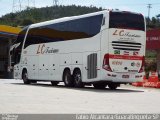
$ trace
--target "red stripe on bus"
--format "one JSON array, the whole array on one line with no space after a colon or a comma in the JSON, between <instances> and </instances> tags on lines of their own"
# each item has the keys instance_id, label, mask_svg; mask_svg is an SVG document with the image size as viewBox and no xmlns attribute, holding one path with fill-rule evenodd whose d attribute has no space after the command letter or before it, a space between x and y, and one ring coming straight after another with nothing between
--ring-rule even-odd
<instances>
[{"instance_id":1,"label":"red stripe on bus","mask_svg":"<svg viewBox=\"0 0 160 120\"><path fill-rule=\"evenodd\" d=\"M132 56L118 55L109 55L109 58L112 59L119 59L132 60L142 60L143 56Z\"/></svg>"}]
</instances>

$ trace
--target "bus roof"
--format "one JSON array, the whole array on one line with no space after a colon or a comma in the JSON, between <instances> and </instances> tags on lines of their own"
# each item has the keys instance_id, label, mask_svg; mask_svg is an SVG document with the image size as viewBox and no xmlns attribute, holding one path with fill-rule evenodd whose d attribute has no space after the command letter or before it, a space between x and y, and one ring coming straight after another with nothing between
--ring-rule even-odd
<instances>
[{"instance_id":1,"label":"bus roof","mask_svg":"<svg viewBox=\"0 0 160 120\"><path fill-rule=\"evenodd\" d=\"M57 19L47 21L33 24L28 27L30 28L34 28L43 26L55 23L65 22L66 21L73 20L86 17L97 15L111 12L115 12L128 13L126 12L133 14L141 15L143 14L132 12L126 11L112 10L104 10L102 11L91 13L86 14L82 15L75 16L65 17Z\"/></svg>"}]
</instances>

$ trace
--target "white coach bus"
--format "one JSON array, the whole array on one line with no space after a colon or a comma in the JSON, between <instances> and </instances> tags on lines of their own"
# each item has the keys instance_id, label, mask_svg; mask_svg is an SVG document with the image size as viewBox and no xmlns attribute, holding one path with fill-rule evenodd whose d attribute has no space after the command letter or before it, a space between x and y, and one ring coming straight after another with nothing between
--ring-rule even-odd
<instances>
[{"instance_id":1,"label":"white coach bus","mask_svg":"<svg viewBox=\"0 0 160 120\"><path fill-rule=\"evenodd\" d=\"M64 82L65 86L72 87L82 87L87 84L88 85L92 85L96 88L104 88L107 86L111 89L115 89L121 84L131 83L133 82L142 81L144 73L144 61L146 41L146 34L145 19L142 14L135 13L131 12L121 11L108 11L107 10L98 12L79 16L68 17L39 23L31 25L23 29L18 36L18 37L13 46L14 76L15 79L23 79L24 84L29 84L33 82L42 81L51 81L52 85L56 85L60 82Z\"/></svg>"}]
</instances>

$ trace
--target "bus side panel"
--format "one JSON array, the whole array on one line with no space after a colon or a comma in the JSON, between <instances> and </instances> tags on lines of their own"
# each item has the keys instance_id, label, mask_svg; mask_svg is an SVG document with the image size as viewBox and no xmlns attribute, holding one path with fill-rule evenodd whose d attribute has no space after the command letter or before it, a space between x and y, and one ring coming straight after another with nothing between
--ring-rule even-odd
<instances>
[{"instance_id":1,"label":"bus side panel","mask_svg":"<svg viewBox=\"0 0 160 120\"><path fill-rule=\"evenodd\" d=\"M34 45L33 47L33 45L28 47L24 49L23 48L22 54L22 58L21 60L23 64L22 66L26 66L26 67L28 74L29 79L37 80L39 77L39 58L38 54L36 54L38 46L39 45Z\"/></svg>"},{"instance_id":2,"label":"bus side panel","mask_svg":"<svg viewBox=\"0 0 160 120\"><path fill-rule=\"evenodd\" d=\"M95 36L88 40L87 39L84 45L83 43L83 50L84 48L83 57L83 70L82 81L85 82L89 82L98 81L100 78L100 67L101 69L100 60L100 48L101 44L100 46L101 40L101 31L99 34Z\"/></svg>"},{"instance_id":3,"label":"bus side panel","mask_svg":"<svg viewBox=\"0 0 160 120\"><path fill-rule=\"evenodd\" d=\"M93 51L91 52L85 52L83 55L83 74L82 78L83 82L88 82L99 81L100 79L100 67L101 69L100 60L100 51Z\"/></svg>"},{"instance_id":4,"label":"bus side panel","mask_svg":"<svg viewBox=\"0 0 160 120\"><path fill-rule=\"evenodd\" d=\"M75 69L80 69L81 71L81 75L83 75L83 68L82 70L83 62L83 53L71 53L72 58L71 61L71 71L72 75Z\"/></svg>"},{"instance_id":5,"label":"bus side panel","mask_svg":"<svg viewBox=\"0 0 160 120\"><path fill-rule=\"evenodd\" d=\"M48 65L49 73L49 80L53 81L51 80L56 81L62 81L61 75L62 76L61 74L60 76L60 65L59 67L60 63L60 54L52 54L54 55L49 55L49 67Z\"/></svg>"},{"instance_id":6,"label":"bus side panel","mask_svg":"<svg viewBox=\"0 0 160 120\"><path fill-rule=\"evenodd\" d=\"M29 56L24 56L24 58L22 60L23 63L27 65L24 65L27 67L25 67L27 70L28 74L28 78L31 79L38 79L38 75L39 77L38 72L38 56L34 55L35 56L27 55Z\"/></svg>"},{"instance_id":7,"label":"bus side panel","mask_svg":"<svg viewBox=\"0 0 160 120\"><path fill-rule=\"evenodd\" d=\"M108 54L109 52L109 35L108 31L110 30L107 29L105 29L103 30L101 36L102 34L101 41L101 62L100 60L101 65L101 80L106 80L107 75L106 70L105 71L102 67L103 67L103 62L105 54Z\"/></svg>"},{"instance_id":8,"label":"bus side panel","mask_svg":"<svg viewBox=\"0 0 160 120\"><path fill-rule=\"evenodd\" d=\"M60 62L60 69L59 74L59 78L62 82L62 78L64 70L68 68L69 69L71 70L71 64L70 66L71 62L71 54L67 53L69 54L65 53L67 54L60 54L60 60L59 58Z\"/></svg>"},{"instance_id":9,"label":"bus side panel","mask_svg":"<svg viewBox=\"0 0 160 120\"><path fill-rule=\"evenodd\" d=\"M48 56L49 57L48 55L39 55L39 80L48 80L49 78L49 69L48 66L49 68L49 63L48 58L49 60Z\"/></svg>"}]
</instances>

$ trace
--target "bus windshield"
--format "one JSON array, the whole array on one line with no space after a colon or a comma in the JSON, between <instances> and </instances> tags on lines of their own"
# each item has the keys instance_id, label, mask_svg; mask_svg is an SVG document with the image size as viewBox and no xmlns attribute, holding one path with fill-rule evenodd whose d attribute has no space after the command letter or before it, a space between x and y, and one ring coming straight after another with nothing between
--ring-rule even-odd
<instances>
[{"instance_id":1,"label":"bus windshield","mask_svg":"<svg viewBox=\"0 0 160 120\"><path fill-rule=\"evenodd\" d=\"M138 30L145 31L145 26L144 19L143 15L139 14L132 13L128 12L110 12L109 28L114 28L129 29Z\"/></svg>"},{"instance_id":2,"label":"bus windshield","mask_svg":"<svg viewBox=\"0 0 160 120\"><path fill-rule=\"evenodd\" d=\"M12 53L13 51L12 61L15 65L16 64L20 62L20 58L21 54L20 56L22 49L22 47L26 32L28 27L27 27L23 29L19 34L16 41L14 42L12 47L13 47Z\"/></svg>"}]
</instances>

